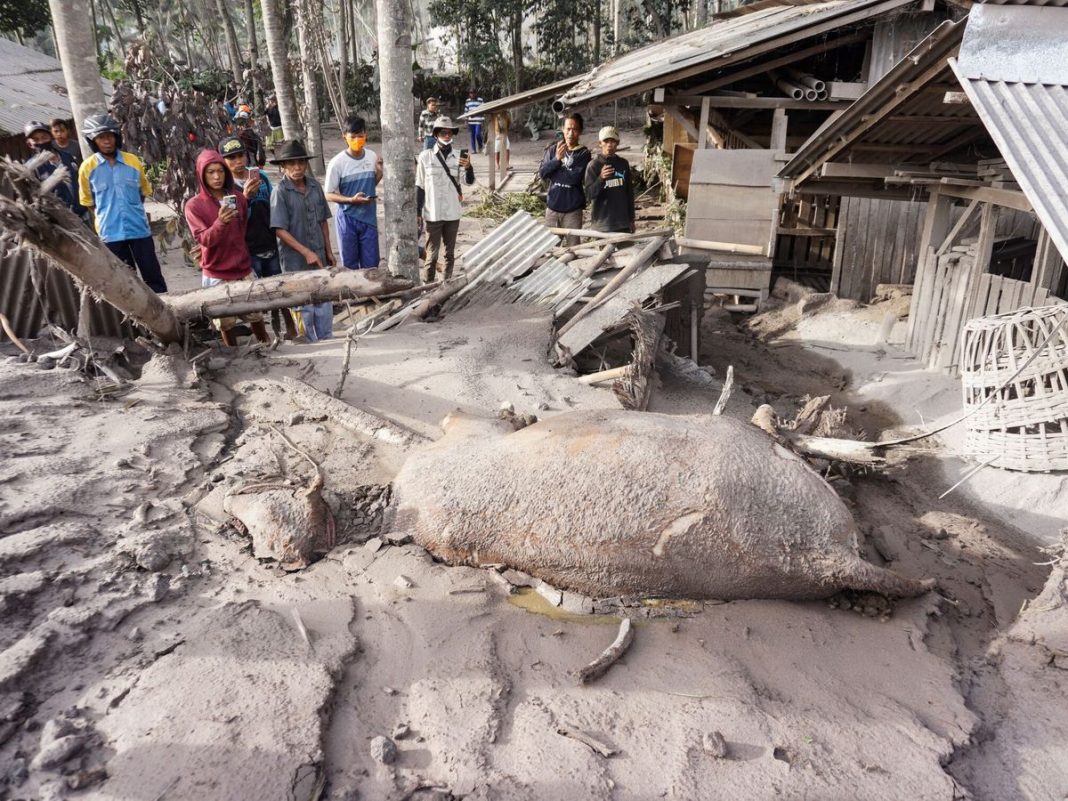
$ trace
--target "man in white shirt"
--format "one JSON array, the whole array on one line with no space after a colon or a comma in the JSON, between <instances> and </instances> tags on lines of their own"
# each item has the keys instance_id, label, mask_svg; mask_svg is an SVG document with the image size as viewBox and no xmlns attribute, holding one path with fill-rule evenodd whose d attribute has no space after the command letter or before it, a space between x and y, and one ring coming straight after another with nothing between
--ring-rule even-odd
<instances>
[{"instance_id":1,"label":"man in white shirt","mask_svg":"<svg viewBox=\"0 0 1068 801\"><path fill-rule=\"evenodd\" d=\"M447 279L452 277L455 259L455 247L462 209L463 198L460 176L462 170L464 184L472 185L476 178L466 150L457 153L452 146L453 138L460 129L447 117L439 117L433 124L434 146L420 153L417 160L416 183L417 212L419 224L425 222L428 235L427 257L420 278L426 284L442 278ZM445 245L444 273L439 275L438 258L443 240Z\"/></svg>"}]
</instances>

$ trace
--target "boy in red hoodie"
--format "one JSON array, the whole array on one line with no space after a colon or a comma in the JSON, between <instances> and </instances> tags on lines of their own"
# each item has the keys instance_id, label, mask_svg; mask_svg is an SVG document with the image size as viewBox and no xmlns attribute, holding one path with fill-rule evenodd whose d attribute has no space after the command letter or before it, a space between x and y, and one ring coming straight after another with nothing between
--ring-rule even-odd
<instances>
[{"instance_id":1,"label":"boy in red hoodie","mask_svg":"<svg viewBox=\"0 0 1068 801\"><path fill-rule=\"evenodd\" d=\"M251 261L245 238L248 214L247 201L241 192L237 191L235 182L221 155L215 150L205 149L198 156L196 166L200 192L186 202L184 214L193 236L200 247L200 260L202 272L202 286L207 287L223 282L247 280L251 273ZM269 343L262 315L254 313L236 317L224 317L216 320L224 345L233 346L238 344L232 330L239 320L247 323L258 341Z\"/></svg>"}]
</instances>

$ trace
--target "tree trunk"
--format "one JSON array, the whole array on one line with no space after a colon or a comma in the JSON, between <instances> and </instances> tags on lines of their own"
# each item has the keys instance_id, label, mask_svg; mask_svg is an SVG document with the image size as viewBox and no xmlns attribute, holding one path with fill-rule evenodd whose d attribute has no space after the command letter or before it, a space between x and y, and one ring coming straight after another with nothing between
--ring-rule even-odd
<instances>
[{"instance_id":1,"label":"tree trunk","mask_svg":"<svg viewBox=\"0 0 1068 801\"><path fill-rule=\"evenodd\" d=\"M242 93L243 79L243 68L240 49L233 21L227 9L227 0L215 0L216 9L222 20L224 36L226 41L231 70L239 93Z\"/></svg>"},{"instance_id":2,"label":"tree trunk","mask_svg":"<svg viewBox=\"0 0 1068 801\"><path fill-rule=\"evenodd\" d=\"M245 0L245 9L247 36L249 48L249 60L252 70L253 108L262 109L265 105L264 100L257 76L260 56L255 21L255 14L253 0Z\"/></svg>"},{"instance_id":3,"label":"tree trunk","mask_svg":"<svg viewBox=\"0 0 1068 801\"><path fill-rule=\"evenodd\" d=\"M600 3L594 3L593 8L593 42L594 64L600 64L601 60L601 21L602 13Z\"/></svg>"},{"instance_id":4,"label":"tree trunk","mask_svg":"<svg viewBox=\"0 0 1068 801\"><path fill-rule=\"evenodd\" d=\"M699 29L704 27L707 23L708 0L696 0L695 28Z\"/></svg>"},{"instance_id":5,"label":"tree trunk","mask_svg":"<svg viewBox=\"0 0 1068 801\"><path fill-rule=\"evenodd\" d=\"M344 0L338 0L338 13L335 19L337 36L339 64L338 71L338 80L340 87L340 92L343 100L347 106L346 89L348 74L348 51L346 35L348 26L347 15L348 3Z\"/></svg>"},{"instance_id":6,"label":"tree trunk","mask_svg":"<svg viewBox=\"0 0 1068 801\"><path fill-rule=\"evenodd\" d=\"M178 295L165 296L167 305L178 320L185 321L197 318L215 318L324 302L380 296L412 288L412 282L397 279L384 270L341 270L335 273L325 269L290 273L249 282L226 283Z\"/></svg>"},{"instance_id":7,"label":"tree trunk","mask_svg":"<svg viewBox=\"0 0 1068 801\"><path fill-rule=\"evenodd\" d=\"M411 144L415 137L413 113L413 84L411 34L412 24L410 6L407 2L394 2L390 0L376 0L380 75L380 111L385 169L383 185L387 263L392 273L415 281L418 275L417 236L415 200L415 161L412 157Z\"/></svg>"},{"instance_id":8,"label":"tree trunk","mask_svg":"<svg viewBox=\"0 0 1068 801\"><path fill-rule=\"evenodd\" d=\"M22 243L38 251L90 289L93 293L142 325L166 343L180 341L184 332L176 317L157 295L131 270L113 254L99 238L89 233L79 218L46 188L42 191L42 185L24 164L0 161L0 186L6 188L0 198L0 227L20 234Z\"/></svg>"},{"instance_id":9,"label":"tree trunk","mask_svg":"<svg viewBox=\"0 0 1068 801\"><path fill-rule=\"evenodd\" d=\"M261 7L274 88L278 104L285 139L298 139L302 137L292 78L289 70L287 41L288 37L284 29L280 0L261 0Z\"/></svg>"},{"instance_id":10,"label":"tree trunk","mask_svg":"<svg viewBox=\"0 0 1068 801\"><path fill-rule=\"evenodd\" d=\"M310 31L309 8L307 0L295 0L293 7L295 13L302 78L304 120L305 124L305 143L311 155L310 163L315 174L322 176L325 170L318 98L315 71L315 49L312 43L313 38Z\"/></svg>"},{"instance_id":11,"label":"tree trunk","mask_svg":"<svg viewBox=\"0 0 1068 801\"><path fill-rule=\"evenodd\" d=\"M512 62L514 75L514 92L518 93L521 91L523 62L522 30L523 18L522 7L517 6L513 11L511 25Z\"/></svg>"},{"instance_id":12,"label":"tree trunk","mask_svg":"<svg viewBox=\"0 0 1068 801\"><path fill-rule=\"evenodd\" d=\"M56 43L74 118L79 128L84 119L93 114L105 112L107 108L97 62L92 32L86 22L89 17L89 10L84 0L48 0L55 31ZM93 153L84 138L78 137L84 158L88 158Z\"/></svg>"}]
</instances>

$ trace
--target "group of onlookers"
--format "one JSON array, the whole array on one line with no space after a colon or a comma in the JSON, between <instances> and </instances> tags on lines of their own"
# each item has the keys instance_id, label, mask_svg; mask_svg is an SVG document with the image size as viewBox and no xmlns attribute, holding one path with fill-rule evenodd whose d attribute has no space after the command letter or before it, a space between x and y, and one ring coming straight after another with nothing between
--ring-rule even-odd
<instances>
[{"instance_id":1,"label":"group of onlookers","mask_svg":"<svg viewBox=\"0 0 1068 801\"><path fill-rule=\"evenodd\" d=\"M308 153L300 140L276 141L271 162L283 175L274 187L264 169L267 148L252 126L250 110L238 107L234 114L234 133L198 155L196 170L199 191L185 203L184 216L196 242L203 286L336 265L328 224L334 204L341 265L355 270L380 265L376 187L383 179L383 159L367 146L366 121L354 115L342 129L345 148L328 162L324 186L310 173ZM63 166L77 179L56 184L55 193L77 214L93 226L106 246L158 292L167 291L145 212L144 200L152 191L139 157L124 150L120 123L106 113L86 118L81 131L93 154L83 161L68 120L26 124L27 144L51 157L35 162L42 181ZM538 173L547 183L546 223L575 243L587 203L592 203L590 226L599 231L634 231L634 194L629 162L617 155L619 132L611 125L599 131L600 154L595 156L581 141L583 118L576 113L566 116L556 141L546 148ZM465 187L476 182L470 154L485 148L481 118L469 114L483 102L472 90L465 105L470 123L471 150L454 147L460 128L440 112L436 98L429 98L419 121L421 149L416 158L416 212L419 228L427 234L426 255L419 274L423 283L452 278ZM273 328L291 338L298 335L297 322L311 342L332 336L333 311L330 303L303 305L296 321L287 313L274 312ZM265 322L259 314L243 318L257 339L268 341ZM236 318L216 321L225 344L235 344ZM507 124L496 132L499 150L507 145ZM273 131L272 107L278 113L272 97L266 111Z\"/></svg>"}]
</instances>

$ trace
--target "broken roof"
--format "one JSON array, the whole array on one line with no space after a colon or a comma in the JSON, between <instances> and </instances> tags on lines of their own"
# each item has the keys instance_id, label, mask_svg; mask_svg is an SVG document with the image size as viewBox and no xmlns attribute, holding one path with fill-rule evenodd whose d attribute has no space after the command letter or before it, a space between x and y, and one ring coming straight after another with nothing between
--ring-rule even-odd
<instances>
[{"instance_id":1,"label":"broken roof","mask_svg":"<svg viewBox=\"0 0 1068 801\"><path fill-rule=\"evenodd\" d=\"M780 177L792 179L795 185L811 178L819 178L827 162L840 161L889 165L920 161L931 162L953 151L965 138L984 135L976 113L968 103L944 103L947 91L960 91L949 65L949 58L958 54L964 32L964 21L943 23L839 116L831 120L802 146L780 172ZM881 181L883 175L874 169L870 179Z\"/></svg>"},{"instance_id":2,"label":"broken roof","mask_svg":"<svg viewBox=\"0 0 1068 801\"><path fill-rule=\"evenodd\" d=\"M950 63L968 97L1062 256L1068 260L1068 77L1068 9L1062 6L978 5L972 9L958 60Z\"/></svg>"},{"instance_id":3,"label":"broken roof","mask_svg":"<svg viewBox=\"0 0 1068 801\"><path fill-rule=\"evenodd\" d=\"M69 118L72 114L61 63L57 59L9 40L0 38L0 135L21 134L24 125L30 121L47 121L54 117ZM106 97L111 95L110 81L103 81Z\"/></svg>"},{"instance_id":4,"label":"broken roof","mask_svg":"<svg viewBox=\"0 0 1068 801\"><path fill-rule=\"evenodd\" d=\"M624 54L595 68L564 95L561 101L567 106L606 102L710 72L826 34L911 4L911 0L832 0L823 2L768 7L737 17L716 20L706 27L673 37Z\"/></svg>"},{"instance_id":5,"label":"broken roof","mask_svg":"<svg viewBox=\"0 0 1068 801\"><path fill-rule=\"evenodd\" d=\"M607 102L745 61L913 4L915 0L828 0L822 3L803 0L765 0L719 15L708 26L660 41L621 55L594 68L589 72L482 104L475 113L484 114L524 105L560 95L565 106Z\"/></svg>"}]
</instances>

